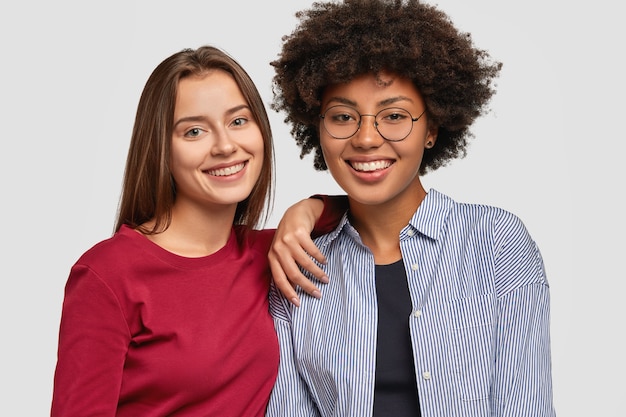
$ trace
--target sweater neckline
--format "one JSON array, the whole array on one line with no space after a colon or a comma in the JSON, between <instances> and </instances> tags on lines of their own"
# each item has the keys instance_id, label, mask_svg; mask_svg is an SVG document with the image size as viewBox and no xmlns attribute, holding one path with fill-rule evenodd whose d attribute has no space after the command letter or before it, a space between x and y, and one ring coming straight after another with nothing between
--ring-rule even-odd
<instances>
[{"instance_id":1,"label":"sweater neckline","mask_svg":"<svg viewBox=\"0 0 626 417\"><path fill-rule=\"evenodd\" d=\"M179 268L193 269L210 266L232 259L235 256L237 247L237 237L234 229L231 229L230 235L225 245L217 251L209 255L198 257L187 257L173 253L155 243L142 234L127 225L122 225L118 232L118 234L129 239L143 251L167 263Z\"/></svg>"}]
</instances>

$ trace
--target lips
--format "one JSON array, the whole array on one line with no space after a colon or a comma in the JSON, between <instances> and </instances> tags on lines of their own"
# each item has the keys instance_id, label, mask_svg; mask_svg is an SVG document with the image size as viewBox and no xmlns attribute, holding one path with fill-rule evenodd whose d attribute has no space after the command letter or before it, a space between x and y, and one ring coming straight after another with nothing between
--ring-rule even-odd
<instances>
[{"instance_id":1,"label":"lips","mask_svg":"<svg viewBox=\"0 0 626 417\"><path fill-rule=\"evenodd\" d=\"M389 167L394 163L390 160L377 160L375 161L360 162L354 161L349 161L349 163L354 170L361 172L372 172L376 171L383 170Z\"/></svg>"},{"instance_id":2,"label":"lips","mask_svg":"<svg viewBox=\"0 0 626 417\"><path fill-rule=\"evenodd\" d=\"M239 172L244 169L246 162L242 162L237 164L230 166L217 169L211 169L204 171L209 175L216 176L220 177L233 175Z\"/></svg>"}]
</instances>

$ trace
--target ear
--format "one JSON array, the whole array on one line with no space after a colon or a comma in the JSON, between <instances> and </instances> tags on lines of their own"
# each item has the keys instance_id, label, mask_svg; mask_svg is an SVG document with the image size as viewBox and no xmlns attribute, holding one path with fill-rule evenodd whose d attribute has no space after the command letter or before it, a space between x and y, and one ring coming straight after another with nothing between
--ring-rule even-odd
<instances>
[{"instance_id":1,"label":"ear","mask_svg":"<svg viewBox=\"0 0 626 417\"><path fill-rule=\"evenodd\" d=\"M426 135L425 145L424 145L426 149L430 149L433 148L436 142L438 133L438 128L436 127L430 127L427 136Z\"/></svg>"}]
</instances>

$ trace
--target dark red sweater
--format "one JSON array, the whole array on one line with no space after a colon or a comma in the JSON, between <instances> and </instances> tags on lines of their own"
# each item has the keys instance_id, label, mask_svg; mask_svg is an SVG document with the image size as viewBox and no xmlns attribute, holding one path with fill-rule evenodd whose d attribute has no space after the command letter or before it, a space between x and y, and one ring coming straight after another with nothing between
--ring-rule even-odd
<instances>
[{"instance_id":1,"label":"dark red sweater","mask_svg":"<svg viewBox=\"0 0 626 417\"><path fill-rule=\"evenodd\" d=\"M251 231L244 240L240 229L235 228L226 246L216 253L203 258L185 258L168 252L130 228L123 227L118 233L87 251L72 268L67 282L61 321L57 364L51 415L55 417L98 416L217 416L222 417L263 416L277 372L279 356L276 336L268 308L269 272L267 254L274 230Z\"/></svg>"}]
</instances>

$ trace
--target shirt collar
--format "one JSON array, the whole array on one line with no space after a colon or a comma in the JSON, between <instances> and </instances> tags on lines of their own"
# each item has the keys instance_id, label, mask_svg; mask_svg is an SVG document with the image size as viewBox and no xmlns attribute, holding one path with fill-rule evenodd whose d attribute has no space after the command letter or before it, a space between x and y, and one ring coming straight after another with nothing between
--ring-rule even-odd
<instances>
[{"instance_id":1,"label":"shirt collar","mask_svg":"<svg viewBox=\"0 0 626 417\"><path fill-rule=\"evenodd\" d=\"M434 189L430 189L426 196L419 206L406 227L401 232L401 240L405 235L414 234L414 231L434 240L438 239L444 226L448 214L454 202L451 198L439 192ZM329 244L343 232L359 240L358 233L349 222L347 212L343 216L335 230L326 235L325 244Z\"/></svg>"},{"instance_id":2,"label":"shirt collar","mask_svg":"<svg viewBox=\"0 0 626 417\"><path fill-rule=\"evenodd\" d=\"M454 202L451 198L433 189L430 190L412 217L407 226L402 233L403 233L409 228L415 229L418 232L432 239L437 240L441 233Z\"/></svg>"}]
</instances>

